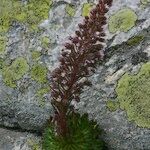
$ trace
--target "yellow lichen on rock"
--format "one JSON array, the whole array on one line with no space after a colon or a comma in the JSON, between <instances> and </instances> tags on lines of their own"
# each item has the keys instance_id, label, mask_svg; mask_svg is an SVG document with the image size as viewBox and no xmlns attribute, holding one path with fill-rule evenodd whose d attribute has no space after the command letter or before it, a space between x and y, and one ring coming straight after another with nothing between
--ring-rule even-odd
<instances>
[{"instance_id":1,"label":"yellow lichen on rock","mask_svg":"<svg viewBox=\"0 0 150 150\"><path fill-rule=\"evenodd\" d=\"M41 21L46 19L48 18L48 14L50 7L52 4L52 0L41 0L35 1L37 0L31 0L26 3L22 3L21 1L11 0L1 0L0 5L0 21L1 19L0 26L0 32L7 32L11 25L12 21L18 21L18 22L26 24L31 29L36 29L38 25Z\"/></svg>"},{"instance_id":2,"label":"yellow lichen on rock","mask_svg":"<svg viewBox=\"0 0 150 150\"><path fill-rule=\"evenodd\" d=\"M2 70L3 80L6 85L11 87L14 88L17 86L16 83L17 80L21 79L24 74L29 70L29 66L25 58L21 57L20 57L16 59L15 59L10 66L3 66Z\"/></svg>"},{"instance_id":3,"label":"yellow lichen on rock","mask_svg":"<svg viewBox=\"0 0 150 150\"><path fill-rule=\"evenodd\" d=\"M129 121L134 121L137 125L141 127L150 128L150 62L149 62L145 64L144 64L141 69L139 73L136 75L130 75L126 73L122 77L118 82L117 89L116 87L117 96L117 100L118 100L120 104L120 108L126 111Z\"/></svg>"},{"instance_id":4,"label":"yellow lichen on rock","mask_svg":"<svg viewBox=\"0 0 150 150\"><path fill-rule=\"evenodd\" d=\"M82 12L82 16L88 16L91 10L94 5L93 3L87 3L83 4Z\"/></svg>"},{"instance_id":5,"label":"yellow lichen on rock","mask_svg":"<svg viewBox=\"0 0 150 150\"><path fill-rule=\"evenodd\" d=\"M128 8L124 8L118 11L109 18L109 31L112 33L116 33L117 31L126 32L130 30L131 28L135 26L135 23L137 19L137 15L136 14L132 9Z\"/></svg>"}]
</instances>

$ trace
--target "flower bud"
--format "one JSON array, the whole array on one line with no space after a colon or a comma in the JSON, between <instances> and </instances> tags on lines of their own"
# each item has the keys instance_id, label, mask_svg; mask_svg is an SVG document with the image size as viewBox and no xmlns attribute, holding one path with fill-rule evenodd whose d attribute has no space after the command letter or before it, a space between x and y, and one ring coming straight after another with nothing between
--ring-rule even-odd
<instances>
[{"instance_id":1,"label":"flower bud","mask_svg":"<svg viewBox=\"0 0 150 150\"><path fill-rule=\"evenodd\" d=\"M79 40L78 37L74 37L72 40L73 43L76 44L80 41Z\"/></svg>"},{"instance_id":2,"label":"flower bud","mask_svg":"<svg viewBox=\"0 0 150 150\"><path fill-rule=\"evenodd\" d=\"M65 47L68 49L72 49L74 46L73 45L69 43L65 43Z\"/></svg>"},{"instance_id":3,"label":"flower bud","mask_svg":"<svg viewBox=\"0 0 150 150\"><path fill-rule=\"evenodd\" d=\"M77 31L75 32L77 36L81 36L81 35L80 31Z\"/></svg>"}]
</instances>

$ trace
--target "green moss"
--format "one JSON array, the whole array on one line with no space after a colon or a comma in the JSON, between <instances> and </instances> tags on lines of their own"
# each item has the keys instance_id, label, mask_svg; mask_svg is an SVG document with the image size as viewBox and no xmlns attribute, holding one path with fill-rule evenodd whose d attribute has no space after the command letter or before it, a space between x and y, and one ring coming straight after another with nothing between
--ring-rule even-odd
<instances>
[{"instance_id":1,"label":"green moss","mask_svg":"<svg viewBox=\"0 0 150 150\"><path fill-rule=\"evenodd\" d=\"M13 63L9 66L2 67L4 68L2 70L3 80L6 85L11 87L14 88L16 87L16 81L22 78L22 77L29 69L29 65L27 63L26 59L22 57L20 57L18 58L12 62Z\"/></svg>"},{"instance_id":2,"label":"green moss","mask_svg":"<svg viewBox=\"0 0 150 150\"><path fill-rule=\"evenodd\" d=\"M68 4L68 6L67 4L65 9L67 14L72 17L74 16L76 11L74 7L73 6Z\"/></svg>"},{"instance_id":3,"label":"green moss","mask_svg":"<svg viewBox=\"0 0 150 150\"><path fill-rule=\"evenodd\" d=\"M147 5L150 4L150 0L141 0L141 2L143 5Z\"/></svg>"},{"instance_id":4,"label":"green moss","mask_svg":"<svg viewBox=\"0 0 150 150\"><path fill-rule=\"evenodd\" d=\"M5 51L6 46L7 38L3 36L0 36L0 55L4 53Z\"/></svg>"},{"instance_id":5,"label":"green moss","mask_svg":"<svg viewBox=\"0 0 150 150\"><path fill-rule=\"evenodd\" d=\"M150 108L149 110L150 102L150 64L149 62L145 64L144 64L141 69L139 73L136 75L130 75L126 73L127 74L123 75L121 79L119 81L116 90L118 96L117 99L118 99L120 104L120 108L126 111L129 121L134 121L138 126L143 127L150 128Z\"/></svg>"},{"instance_id":6,"label":"green moss","mask_svg":"<svg viewBox=\"0 0 150 150\"><path fill-rule=\"evenodd\" d=\"M37 59L41 56L41 52L35 51L33 51L31 55L32 55L32 59L35 60Z\"/></svg>"},{"instance_id":7,"label":"green moss","mask_svg":"<svg viewBox=\"0 0 150 150\"><path fill-rule=\"evenodd\" d=\"M108 100L110 101L107 101L106 105L109 111L116 111L119 107L119 103L116 101Z\"/></svg>"},{"instance_id":8,"label":"green moss","mask_svg":"<svg viewBox=\"0 0 150 150\"><path fill-rule=\"evenodd\" d=\"M91 10L94 5L93 3L87 3L83 4L82 12L82 16L88 16Z\"/></svg>"},{"instance_id":9,"label":"green moss","mask_svg":"<svg viewBox=\"0 0 150 150\"><path fill-rule=\"evenodd\" d=\"M144 37L143 35L139 35L131 38L127 41L127 45L132 46L134 46L138 44L142 41L143 41Z\"/></svg>"},{"instance_id":10,"label":"green moss","mask_svg":"<svg viewBox=\"0 0 150 150\"><path fill-rule=\"evenodd\" d=\"M46 80L47 74L47 68L41 64L36 64L32 67L31 71L31 75L32 79L40 83L46 83L47 79Z\"/></svg>"},{"instance_id":11,"label":"green moss","mask_svg":"<svg viewBox=\"0 0 150 150\"><path fill-rule=\"evenodd\" d=\"M48 48L50 44L50 40L49 37L42 37L41 39L41 43L43 48Z\"/></svg>"},{"instance_id":12,"label":"green moss","mask_svg":"<svg viewBox=\"0 0 150 150\"><path fill-rule=\"evenodd\" d=\"M137 19L137 15L136 14L132 9L128 8L123 8L125 9L122 9L117 12L109 18L109 31L112 33L114 33L118 31L126 32L131 29L131 28L135 26L135 23Z\"/></svg>"},{"instance_id":13,"label":"green moss","mask_svg":"<svg viewBox=\"0 0 150 150\"><path fill-rule=\"evenodd\" d=\"M88 116L86 115L81 116L78 114L74 114L69 116L68 117L68 123L69 127L70 135L69 135L65 137L58 136L55 134L55 130L53 126L48 126L45 131L43 139L43 150L104 150L105 148L104 142L100 139L98 138L101 133L101 131L95 122L91 121L88 120Z\"/></svg>"},{"instance_id":14,"label":"green moss","mask_svg":"<svg viewBox=\"0 0 150 150\"><path fill-rule=\"evenodd\" d=\"M52 0L37 0L39 1L34 0L30 0L26 3L28 4L24 4L20 1L16 0L1 0L0 11L0 21L1 19L0 28L0 32L7 32L12 22L13 21L15 20L28 25L30 29L36 29L38 25L41 21L46 19L48 18L48 14L50 7L52 4Z\"/></svg>"}]
</instances>

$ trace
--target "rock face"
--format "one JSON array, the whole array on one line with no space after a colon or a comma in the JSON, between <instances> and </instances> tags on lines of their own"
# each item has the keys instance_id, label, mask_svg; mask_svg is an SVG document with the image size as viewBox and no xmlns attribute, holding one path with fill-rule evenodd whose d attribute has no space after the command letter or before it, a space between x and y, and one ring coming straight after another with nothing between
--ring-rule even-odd
<instances>
[{"instance_id":1,"label":"rock face","mask_svg":"<svg viewBox=\"0 0 150 150\"><path fill-rule=\"evenodd\" d=\"M41 149L40 138L40 136L39 138L36 134L32 134L25 132L18 132L12 131L5 129L0 129L0 150L39 150Z\"/></svg>"},{"instance_id":2,"label":"rock face","mask_svg":"<svg viewBox=\"0 0 150 150\"><path fill-rule=\"evenodd\" d=\"M145 37L145 40L139 44L135 46L129 46L125 43L119 46L119 48L111 50L108 49L108 52L106 52L107 60L103 64L91 78L93 85L92 89L88 87L82 95L82 102L76 106L81 113L88 112L90 117L95 119L105 131L104 137L111 147L113 149L150 149L150 125L150 121L149 117L150 115L149 108L150 94L149 96L150 72L150 64L148 54L144 53L149 51L148 42Z\"/></svg>"},{"instance_id":3,"label":"rock face","mask_svg":"<svg viewBox=\"0 0 150 150\"><path fill-rule=\"evenodd\" d=\"M0 18L3 22L0 25L0 125L7 127L41 131L48 118L53 112L50 102L49 87L49 77L50 73L58 64L58 58L60 51L63 47L64 42L67 40L68 36L74 34L75 29L78 29L77 24L82 22L83 16L88 15L90 10L97 2L96 0L77 0L79 1L71 0L41 0L37 3L33 0L30 3L25 0L21 2L3 0L0 4ZM93 84L91 88L86 88L81 96L81 102L75 106L82 113L88 112L90 118L96 120L105 132L104 137L110 148L116 150L149 150L150 148L150 68L150 4L149 0L114 0L113 5L107 15L108 21L108 26L104 27L107 34L107 45L105 51L105 58L104 62L100 64L95 74L90 78ZM7 150L28 150L26 143L19 147L15 147L20 139L27 139L29 133L18 133L0 129L1 134L0 149ZM4 134L11 137L5 140ZM32 139L36 139L35 134ZM40 17L38 12L40 10ZM12 144L7 144L11 142Z\"/></svg>"}]
</instances>

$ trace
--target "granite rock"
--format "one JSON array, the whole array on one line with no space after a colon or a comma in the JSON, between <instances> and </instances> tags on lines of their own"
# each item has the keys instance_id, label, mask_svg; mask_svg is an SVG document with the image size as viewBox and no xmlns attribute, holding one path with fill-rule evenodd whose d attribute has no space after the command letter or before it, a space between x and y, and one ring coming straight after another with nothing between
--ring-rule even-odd
<instances>
[{"instance_id":1,"label":"granite rock","mask_svg":"<svg viewBox=\"0 0 150 150\"><path fill-rule=\"evenodd\" d=\"M50 102L50 98L49 79L51 71L58 65L58 58L63 45L67 40L69 35L74 35L74 31L78 28L77 24L82 22L84 14L88 12L97 2L97 0L77 0L53 0L53 3L47 15L47 19L42 20L37 24L37 28L31 30L28 21L20 22L20 18L13 21L7 32L3 30L1 32L1 24L0 27L0 43L2 40L3 46L0 46L0 125L7 127L25 129L29 131L42 131L45 124L53 112ZM149 1L146 2L141 0L114 0L113 5L107 15L108 21L108 25L104 27L106 32L106 36L107 42L105 46L105 58L104 63L100 64L96 72L90 79L94 85L90 88L85 88L84 92L81 96L81 102L75 105L80 113L88 113L90 119L95 119L105 132L104 137L110 148L116 150L146 150L150 149L150 129L138 126L134 121L129 121L125 110L118 108L112 113L107 107L107 102L110 100L115 101L117 94L115 90L118 82L125 73L136 74L139 72L142 65L150 61L150 21L149 16L150 12ZM25 63L19 62L23 65L19 69L14 64L18 58L24 58L30 68L25 71L23 70ZM7 145L2 141L0 145L3 149L13 149L15 144L8 145L7 148L3 147ZM91 8L88 8L89 10L84 10L84 5L90 4ZM20 137L24 136L24 133L20 133L16 136ZM41 72L45 72L46 76L42 76ZM27 1L23 1L24 6ZM6 134L12 134L11 131ZM4 132L2 128L0 132ZM15 71L16 68L20 71Z\"/></svg>"}]
</instances>

